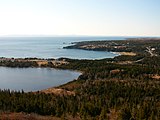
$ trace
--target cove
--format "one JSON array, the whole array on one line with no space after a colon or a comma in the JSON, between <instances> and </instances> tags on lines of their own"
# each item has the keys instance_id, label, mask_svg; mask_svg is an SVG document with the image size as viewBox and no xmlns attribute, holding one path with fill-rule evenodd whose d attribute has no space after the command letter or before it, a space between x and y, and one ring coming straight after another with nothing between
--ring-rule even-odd
<instances>
[{"instance_id":1,"label":"cove","mask_svg":"<svg viewBox=\"0 0 160 120\"><path fill-rule=\"evenodd\" d=\"M62 57L74 59L91 59L91 60L95 59L112 58L116 56L118 55L105 51L91 51L76 49L63 49L63 47L70 46L72 42L88 41L97 40L118 40L122 39L122 38L100 37L4 37L0 37L0 57L15 58L27 58L31 57L44 58L60 58Z\"/></svg>"},{"instance_id":2,"label":"cove","mask_svg":"<svg viewBox=\"0 0 160 120\"><path fill-rule=\"evenodd\" d=\"M16 68L0 67L0 85L0 89L4 89L17 90L22 90L22 89L26 92L36 91L46 89L52 87L53 87L64 84L68 82L78 78L81 73L73 71L67 70L61 70L50 68Z\"/></svg>"}]
</instances>

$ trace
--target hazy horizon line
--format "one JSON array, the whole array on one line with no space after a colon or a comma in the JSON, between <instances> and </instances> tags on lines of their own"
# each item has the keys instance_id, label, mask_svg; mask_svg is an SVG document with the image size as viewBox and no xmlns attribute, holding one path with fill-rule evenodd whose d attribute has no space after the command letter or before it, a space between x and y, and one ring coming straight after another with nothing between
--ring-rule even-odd
<instances>
[{"instance_id":1,"label":"hazy horizon line","mask_svg":"<svg viewBox=\"0 0 160 120\"><path fill-rule=\"evenodd\" d=\"M132 35L0 35L0 37L154 37L159 38L160 36L144 36L136 35L138 36Z\"/></svg>"}]
</instances>

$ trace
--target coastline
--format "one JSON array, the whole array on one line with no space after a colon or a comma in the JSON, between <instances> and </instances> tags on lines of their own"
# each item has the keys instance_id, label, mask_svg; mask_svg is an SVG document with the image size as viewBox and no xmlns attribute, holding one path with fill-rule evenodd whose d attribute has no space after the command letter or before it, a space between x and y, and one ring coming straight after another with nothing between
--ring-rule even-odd
<instances>
[{"instance_id":1,"label":"coastline","mask_svg":"<svg viewBox=\"0 0 160 120\"><path fill-rule=\"evenodd\" d=\"M133 52L112 52L112 53L120 55L132 56L136 56L137 54Z\"/></svg>"},{"instance_id":2,"label":"coastline","mask_svg":"<svg viewBox=\"0 0 160 120\"><path fill-rule=\"evenodd\" d=\"M0 61L3 62L10 62L11 64L14 63L24 63L28 62L32 63L36 63L35 67L34 65L33 67L31 63L31 66L27 66L27 67L44 68L48 67L51 68L55 68L55 69L62 65L66 65L70 63L64 58L65 59L56 59L52 58L52 59L34 58L10 58L0 57ZM53 86L55 87L51 87L40 90L33 92L34 93L40 92L48 94L52 93L56 95L74 95L76 94L72 91L68 91L62 88L59 88L59 86ZM134 56L137 54L130 52L110 52L112 53L118 55L116 56L123 55L127 55ZM74 72L78 72L81 74L78 76L83 75L84 72L79 70L65 69L66 70L70 70ZM5 67L10 67L10 66L2 66L0 63L0 66ZM20 66L21 67L26 67L22 65L23 66ZM14 66L15 67L19 67L19 66ZM60 68L58 69L62 69L64 68ZM78 79L77 77L76 81ZM73 81L75 80L70 80ZM13 67L12 65L11 68L12 67ZM62 85L64 85L63 83Z\"/></svg>"},{"instance_id":3,"label":"coastline","mask_svg":"<svg viewBox=\"0 0 160 120\"><path fill-rule=\"evenodd\" d=\"M83 71L71 69L64 68L64 69L59 67L59 66L64 65L66 65L70 63L65 59L57 59L59 60L54 59L50 59L34 58L7 58L1 57L0 59L1 65L0 63L0 67L19 68L50 68L62 70L67 70L73 72L78 72L79 74L77 78L73 79L72 79L68 82L67 83L63 83L57 86L54 86L54 85L50 87L48 87L34 91L31 91L34 93L42 92L48 94L52 93L58 95L74 95L75 93L71 91L68 91L64 89L59 88L59 86L63 85L78 79L78 77L84 73ZM31 63L29 64L27 65L29 66L25 66L26 63ZM25 93L31 92L29 90L28 92Z\"/></svg>"}]
</instances>

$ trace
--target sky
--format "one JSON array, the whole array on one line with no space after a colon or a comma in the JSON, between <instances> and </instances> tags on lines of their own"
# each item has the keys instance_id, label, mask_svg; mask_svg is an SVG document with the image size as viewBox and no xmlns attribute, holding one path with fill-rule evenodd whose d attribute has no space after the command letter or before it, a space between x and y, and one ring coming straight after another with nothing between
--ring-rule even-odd
<instances>
[{"instance_id":1,"label":"sky","mask_svg":"<svg viewBox=\"0 0 160 120\"><path fill-rule=\"evenodd\" d=\"M9 35L79 35L102 36L160 36L160 0L0 0L0 36Z\"/></svg>"}]
</instances>

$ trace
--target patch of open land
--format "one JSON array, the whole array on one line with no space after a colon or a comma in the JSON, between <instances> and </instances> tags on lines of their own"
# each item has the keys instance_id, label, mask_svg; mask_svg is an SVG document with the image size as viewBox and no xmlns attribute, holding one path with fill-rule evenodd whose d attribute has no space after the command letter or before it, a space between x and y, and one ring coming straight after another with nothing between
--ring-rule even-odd
<instances>
[{"instance_id":1,"label":"patch of open land","mask_svg":"<svg viewBox=\"0 0 160 120\"><path fill-rule=\"evenodd\" d=\"M56 95L75 95L75 92L66 90L65 89L57 88L53 88L55 87L51 88L50 88L43 90L39 91L47 94L51 94L52 93Z\"/></svg>"},{"instance_id":2,"label":"patch of open land","mask_svg":"<svg viewBox=\"0 0 160 120\"><path fill-rule=\"evenodd\" d=\"M156 75L158 74L155 75L151 78L156 79L160 79L160 75Z\"/></svg>"},{"instance_id":3,"label":"patch of open land","mask_svg":"<svg viewBox=\"0 0 160 120\"><path fill-rule=\"evenodd\" d=\"M121 55L134 56L136 56L136 53L132 52L115 52Z\"/></svg>"},{"instance_id":4,"label":"patch of open land","mask_svg":"<svg viewBox=\"0 0 160 120\"><path fill-rule=\"evenodd\" d=\"M22 112L18 113L6 112L2 112L4 113L0 113L0 120L61 120L61 118L52 116L45 116L39 115L34 113L28 114ZM79 119L81 118L77 117L74 118L68 115L65 119L68 120L81 120Z\"/></svg>"}]
</instances>

